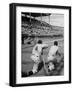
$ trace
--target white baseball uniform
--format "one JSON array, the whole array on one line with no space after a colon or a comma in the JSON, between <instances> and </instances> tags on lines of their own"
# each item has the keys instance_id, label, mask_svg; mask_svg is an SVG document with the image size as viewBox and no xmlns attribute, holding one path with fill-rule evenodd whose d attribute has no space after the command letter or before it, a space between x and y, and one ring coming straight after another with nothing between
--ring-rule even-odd
<instances>
[{"instance_id":1,"label":"white baseball uniform","mask_svg":"<svg viewBox=\"0 0 73 90\"><path fill-rule=\"evenodd\" d=\"M51 46L51 47L48 54L47 59L47 61L54 60L57 50L58 52L59 47L55 45Z\"/></svg>"},{"instance_id":2,"label":"white baseball uniform","mask_svg":"<svg viewBox=\"0 0 73 90\"><path fill-rule=\"evenodd\" d=\"M48 47L48 45L46 44L36 44L33 48L31 58L34 62L33 71L32 69L33 73L37 72L38 65L41 61L40 58L42 51L42 50L44 47Z\"/></svg>"}]
</instances>

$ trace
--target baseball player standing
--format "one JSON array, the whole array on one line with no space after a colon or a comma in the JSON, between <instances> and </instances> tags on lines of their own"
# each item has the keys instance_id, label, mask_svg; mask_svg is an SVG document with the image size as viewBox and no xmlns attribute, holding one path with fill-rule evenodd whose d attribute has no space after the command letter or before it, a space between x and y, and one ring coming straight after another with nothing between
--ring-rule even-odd
<instances>
[{"instance_id":1,"label":"baseball player standing","mask_svg":"<svg viewBox=\"0 0 73 90\"><path fill-rule=\"evenodd\" d=\"M31 58L31 59L34 63L32 70L28 72L24 72L22 73L22 77L26 77L34 74L40 71L42 68L44 64L43 63L43 58L42 57L43 53L43 49L46 49L48 46L48 44L44 44L43 45L42 40L38 40L37 44L33 47L32 54L30 58Z\"/></svg>"}]
</instances>

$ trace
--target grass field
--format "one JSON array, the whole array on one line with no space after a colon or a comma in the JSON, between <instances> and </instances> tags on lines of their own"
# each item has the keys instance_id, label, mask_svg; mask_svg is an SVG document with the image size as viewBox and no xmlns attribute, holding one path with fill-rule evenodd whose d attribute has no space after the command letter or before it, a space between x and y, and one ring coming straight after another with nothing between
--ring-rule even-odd
<instances>
[{"instance_id":1,"label":"grass field","mask_svg":"<svg viewBox=\"0 0 73 90\"><path fill-rule=\"evenodd\" d=\"M30 58L30 57L32 53L33 45L34 47L33 41L30 45L26 44L27 45L22 45L22 60L21 65L22 63L22 69L21 67L22 71L23 72L27 72L31 70L32 70L32 68L34 63L33 62ZM51 38L49 40L49 37L45 38L47 37L43 37L41 38L37 38L40 39L45 43L49 44L49 45L48 49L44 50L44 57L43 55L45 61L46 59L46 57L48 53L50 48L53 44L54 40L57 40L59 44L59 52L63 54L64 54L64 39L62 38L57 37L59 38L53 38L55 39ZM37 73L38 74L32 75L35 76L45 76L44 70L42 68L42 70ZM60 73L59 71L60 75L64 75L64 68L65 67L61 68ZM57 59L60 60L60 58ZM55 73L55 72L54 71L54 73ZM54 74L53 73L53 75L54 75Z\"/></svg>"}]
</instances>

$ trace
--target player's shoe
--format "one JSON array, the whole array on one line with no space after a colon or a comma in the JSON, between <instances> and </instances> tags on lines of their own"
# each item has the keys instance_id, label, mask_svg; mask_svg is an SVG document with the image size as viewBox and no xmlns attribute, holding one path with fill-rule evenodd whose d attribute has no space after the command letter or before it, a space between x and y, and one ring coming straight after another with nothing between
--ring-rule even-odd
<instances>
[{"instance_id":1,"label":"player's shoe","mask_svg":"<svg viewBox=\"0 0 73 90\"><path fill-rule=\"evenodd\" d=\"M33 75L33 72L31 71L27 72L22 72L22 77L27 77Z\"/></svg>"},{"instance_id":2,"label":"player's shoe","mask_svg":"<svg viewBox=\"0 0 73 90\"><path fill-rule=\"evenodd\" d=\"M22 77L27 77L27 75L28 77L27 72L22 72Z\"/></svg>"},{"instance_id":3,"label":"player's shoe","mask_svg":"<svg viewBox=\"0 0 73 90\"><path fill-rule=\"evenodd\" d=\"M53 71L55 68L54 64L51 62L49 62L48 67L48 72Z\"/></svg>"},{"instance_id":4,"label":"player's shoe","mask_svg":"<svg viewBox=\"0 0 73 90\"><path fill-rule=\"evenodd\" d=\"M49 61L48 64L48 72L55 70L58 64L57 60L56 59L53 61Z\"/></svg>"}]
</instances>

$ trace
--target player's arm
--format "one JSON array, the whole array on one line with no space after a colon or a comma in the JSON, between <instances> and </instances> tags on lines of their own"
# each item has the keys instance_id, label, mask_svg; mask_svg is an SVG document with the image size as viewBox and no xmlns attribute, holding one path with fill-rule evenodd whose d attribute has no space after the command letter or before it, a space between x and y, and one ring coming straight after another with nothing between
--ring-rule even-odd
<instances>
[{"instance_id":1,"label":"player's arm","mask_svg":"<svg viewBox=\"0 0 73 90\"><path fill-rule=\"evenodd\" d=\"M42 47L44 49L48 48L50 46L47 44L43 44Z\"/></svg>"},{"instance_id":2,"label":"player's arm","mask_svg":"<svg viewBox=\"0 0 73 90\"><path fill-rule=\"evenodd\" d=\"M56 55L57 55L61 56L61 52L60 54L59 50L57 50Z\"/></svg>"},{"instance_id":3,"label":"player's arm","mask_svg":"<svg viewBox=\"0 0 73 90\"><path fill-rule=\"evenodd\" d=\"M42 44L41 47L42 48L41 55L43 55L43 50L47 48L48 48L48 44Z\"/></svg>"}]
</instances>

